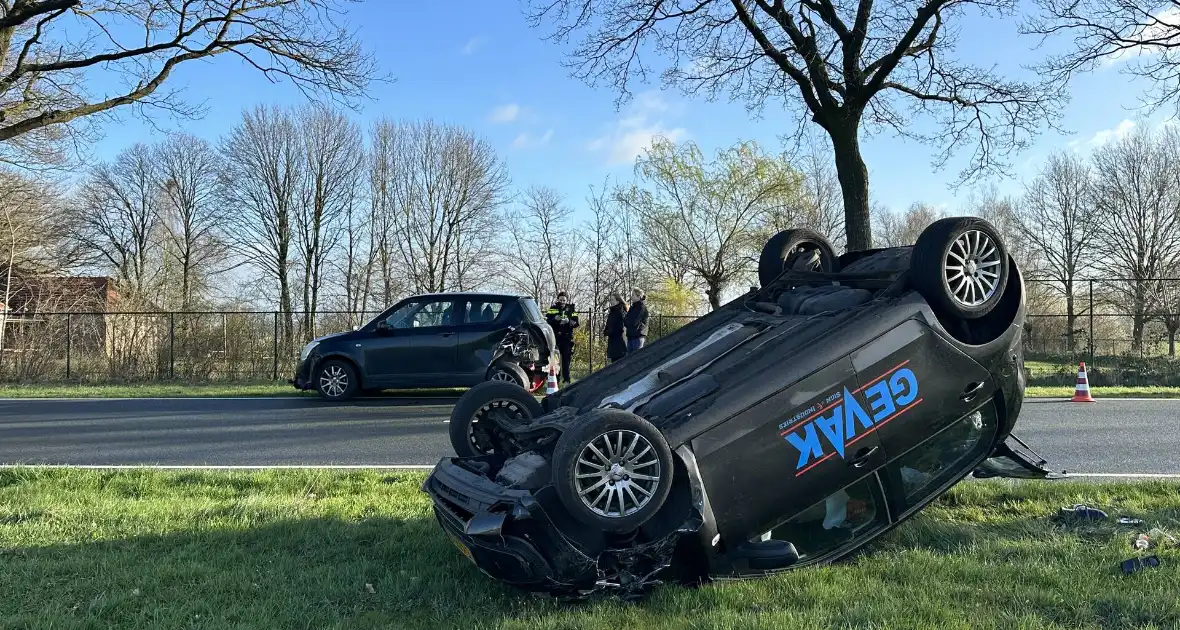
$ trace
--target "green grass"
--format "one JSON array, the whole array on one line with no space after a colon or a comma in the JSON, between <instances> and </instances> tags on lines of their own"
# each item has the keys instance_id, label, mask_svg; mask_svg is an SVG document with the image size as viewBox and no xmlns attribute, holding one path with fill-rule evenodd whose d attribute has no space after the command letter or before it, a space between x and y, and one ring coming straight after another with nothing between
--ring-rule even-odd
<instances>
[{"instance_id":1,"label":"green grass","mask_svg":"<svg viewBox=\"0 0 1180 630\"><path fill-rule=\"evenodd\" d=\"M324 629L365 628L654 628L1029 628L1175 627L1180 624L1180 551L1160 548L1161 567L1125 577L1118 572L1119 561L1134 556L1129 540L1139 529L1107 523L1088 526L1058 524L1049 518L1060 506L1083 502L1147 520L1148 526L1176 529L1180 520L1180 484L968 481L877 543L871 552L852 564L794 571L770 578L691 589L665 585L640 604L598 602L570 605L533 598L485 577L459 554L429 516L429 504L419 489L422 473L314 471L218 472L11 469L0 471L0 628L311 628Z\"/></svg>"},{"instance_id":2,"label":"green grass","mask_svg":"<svg viewBox=\"0 0 1180 630\"><path fill-rule=\"evenodd\" d=\"M1096 399L1107 398L1180 398L1180 387L1168 386L1149 386L1137 387L1121 386L1095 387L1091 386L1090 390L1091 396ZM1075 392L1075 386L1030 386L1026 388L1026 397L1071 398Z\"/></svg>"}]
</instances>

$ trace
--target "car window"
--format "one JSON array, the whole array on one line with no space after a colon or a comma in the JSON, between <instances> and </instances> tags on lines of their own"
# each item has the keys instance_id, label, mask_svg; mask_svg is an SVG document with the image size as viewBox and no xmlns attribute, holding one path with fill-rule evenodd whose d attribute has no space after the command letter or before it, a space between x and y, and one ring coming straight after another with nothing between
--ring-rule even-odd
<instances>
[{"instance_id":1,"label":"car window","mask_svg":"<svg viewBox=\"0 0 1180 630\"><path fill-rule=\"evenodd\" d=\"M390 327L397 329L437 327L450 324L451 300L424 300L410 302L400 307L385 319Z\"/></svg>"},{"instance_id":2,"label":"car window","mask_svg":"<svg viewBox=\"0 0 1180 630\"><path fill-rule=\"evenodd\" d=\"M520 301L523 303L528 320L534 323L543 323L545 319L537 303L531 298L524 298Z\"/></svg>"},{"instance_id":3,"label":"car window","mask_svg":"<svg viewBox=\"0 0 1180 630\"><path fill-rule=\"evenodd\" d=\"M887 511L876 475L871 475L830 495L826 499L811 506L770 531L770 538L793 543L802 563L818 559L884 526L888 521Z\"/></svg>"},{"instance_id":4,"label":"car window","mask_svg":"<svg viewBox=\"0 0 1180 630\"><path fill-rule=\"evenodd\" d=\"M895 474L899 473L905 509L915 506L952 479L962 476L964 461L978 454L980 449L987 446L984 441L995 433L997 420L994 404L989 404L979 411L966 415L901 457L890 466Z\"/></svg>"},{"instance_id":5,"label":"car window","mask_svg":"<svg viewBox=\"0 0 1180 630\"><path fill-rule=\"evenodd\" d=\"M461 303L463 316L462 322L466 324L484 324L494 322L500 315L503 309L504 305L502 301L494 300L468 300Z\"/></svg>"}]
</instances>

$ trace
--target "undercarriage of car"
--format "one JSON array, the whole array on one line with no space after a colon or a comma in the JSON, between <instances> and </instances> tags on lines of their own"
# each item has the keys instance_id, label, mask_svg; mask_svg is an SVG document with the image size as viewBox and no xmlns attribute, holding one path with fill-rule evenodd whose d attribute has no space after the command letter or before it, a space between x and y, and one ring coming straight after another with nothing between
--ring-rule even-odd
<instances>
[{"instance_id":1,"label":"undercarriage of car","mask_svg":"<svg viewBox=\"0 0 1180 630\"><path fill-rule=\"evenodd\" d=\"M1025 390L1021 338L1025 309L1022 278L992 227L981 220L960 218L934 223L915 245L836 256L823 238L807 230L789 230L768 241L759 268L761 287L538 403L526 389L502 382L485 382L466 393L451 415L450 434L457 456L442 459L424 484L439 524L464 555L486 575L526 590L569 599L603 593L631 599L664 581L694 584L709 580L755 577L844 559L917 512L967 475L1055 478L1012 434Z\"/></svg>"}]
</instances>

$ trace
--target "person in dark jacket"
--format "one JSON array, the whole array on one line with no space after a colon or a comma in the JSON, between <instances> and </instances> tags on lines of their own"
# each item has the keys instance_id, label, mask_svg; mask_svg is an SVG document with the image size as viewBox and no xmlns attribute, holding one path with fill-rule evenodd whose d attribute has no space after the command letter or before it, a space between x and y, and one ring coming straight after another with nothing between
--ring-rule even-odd
<instances>
[{"instance_id":1,"label":"person in dark jacket","mask_svg":"<svg viewBox=\"0 0 1180 630\"><path fill-rule=\"evenodd\" d=\"M579 325L579 320L573 304L568 302L568 294L564 291L558 293L556 303L550 307L546 314L548 322L554 331L561 360L562 382L568 384L570 380L570 366L574 349L574 331Z\"/></svg>"},{"instance_id":2,"label":"person in dark jacket","mask_svg":"<svg viewBox=\"0 0 1180 630\"><path fill-rule=\"evenodd\" d=\"M606 351L609 362L614 363L627 355L627 347L625 339L625 331L624 320L627 310L625 301L621 294L615 293L612 297L612 303L609 309L603 333L607 340L607 346Z\"/></svg>"},{"instance_id":3,"label":"person in dark jacket","mask_svg":"<svg viewBox=\"0 0 1180 630\"><path fill-rule=\"evenodd\" d=\"M648 313L645 303L645 294L641 289L635 288L632 292L632 304L625 317L625 324L628 350L628 354L635 352L643 347L648 333Z\"/></svg>"}]
</instances>

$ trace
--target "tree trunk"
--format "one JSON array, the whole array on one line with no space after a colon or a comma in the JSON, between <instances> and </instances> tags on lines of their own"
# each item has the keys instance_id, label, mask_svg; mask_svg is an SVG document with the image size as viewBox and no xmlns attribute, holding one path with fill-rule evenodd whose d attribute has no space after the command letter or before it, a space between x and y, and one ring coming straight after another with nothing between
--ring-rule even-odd
<instances>
[{"instance_id":1,"label":"tree trunk","mask_svg":"<svg viewBox=\"0 0 1180 630\"><path fill-rule=\"evenodd\" d=\"M873 248L869 208L868 185L868 173L860 153L858 134L859 114L828 128L833 145L837 173L841 188L845 213L845 227L847 239L847 252L860 251Z\"/></svg>"},{"instance_id":2,"label":"tree trunk","mask_svg":"<svg viewBox=\"0 0 1180 630\"><path fill-rule=\"evenodd\" d=\"M1066 335L1067 343L1067 351L1071 353L1075 350L1075 338L1076 318L1072 282L1067 282L1066 287L1067 331Z\"/></svg>"},{"instance_id":3,"label":"tree trunk","mask_svg":"<svg viewBox=\"0 0 1180 630\"><path fill-rule=\"evenodd\" d=\"M720 298L722 290L720 283L712 279L706 278L706 295L712 310L716 311L721 307Z\"/></svg>"}]
</instances>

